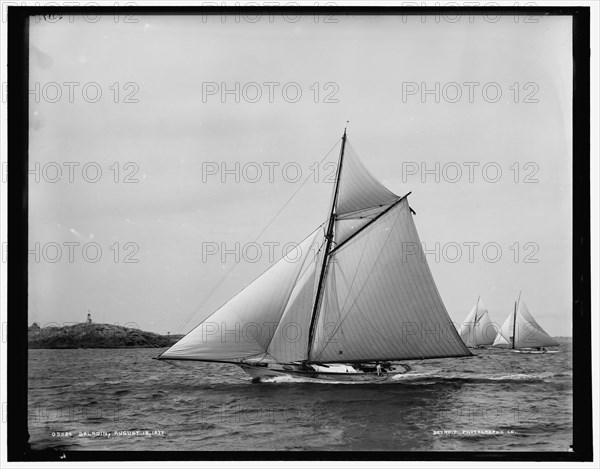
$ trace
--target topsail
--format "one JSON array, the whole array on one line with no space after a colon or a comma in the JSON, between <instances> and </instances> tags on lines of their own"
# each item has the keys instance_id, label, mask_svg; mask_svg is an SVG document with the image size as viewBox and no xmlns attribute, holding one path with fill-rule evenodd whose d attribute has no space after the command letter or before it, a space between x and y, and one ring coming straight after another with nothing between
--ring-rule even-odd
<instances>
[{"instance_id":1,"label":"topsail","mask_svg":"<svg viewBox=\"0 0 600 469\"><path fill-rule=\"evenodd\" d=\"M357 363L370 361L465 356L470 353L458 334L444 306L424 255L407 199L391 192L365 169L347 140L344 132L334 196L326 231L318 229L288 254L159 357L163 359L182 359L244 363Z\"/></svg>"}]
</instances>

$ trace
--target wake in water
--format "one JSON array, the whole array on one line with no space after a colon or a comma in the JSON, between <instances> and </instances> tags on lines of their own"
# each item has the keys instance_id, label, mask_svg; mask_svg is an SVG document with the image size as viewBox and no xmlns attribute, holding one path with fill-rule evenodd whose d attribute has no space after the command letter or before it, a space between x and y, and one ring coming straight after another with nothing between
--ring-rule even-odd
<instances>
[{"instance_id":1,"label":"wake in water","mask_svg":"<svg viewBox=\"0 0 600 469\"><path fill-rule=\"evenodd\" d=\"M432 373L422 372L412 372L393 374L387 380L379 381L347 381L311 378L287 375L278 377L263 378L253 382L262 383L301 383L335 385L339 384L350 385L384 385L406 383L410 382L416 384L420 382L424 384L451 382L459 381L476 383L495 382L521 382L525 381L536 382L547 382L555 377L566 375L562 373L547 372L528 374L519 373L496 376L485 375L481 374L463 374L459 373L445 374L441 374L437 371Z\"/></svg>"}]
</instances>

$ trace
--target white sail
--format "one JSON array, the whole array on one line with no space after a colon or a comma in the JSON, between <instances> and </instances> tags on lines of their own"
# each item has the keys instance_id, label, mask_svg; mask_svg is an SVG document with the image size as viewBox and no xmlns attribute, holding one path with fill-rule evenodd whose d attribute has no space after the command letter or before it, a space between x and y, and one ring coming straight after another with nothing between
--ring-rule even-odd
<instances>
[{"instance_id":1,"label":"white sail","mask_svg":"<svg viewBox=\"0 0 600 469\"><path fill-rule=\"evenodd\" d=\"M335 233L336 243L340 244L352 234L371 221L392 204L396 202L400 197L390 191L375 178L364 166L358 158L349 142L347 142L345 150L339 187L339 194L336 206L336 218Z\"/></svg>"},{"instance_id":2,"label":"white sail","mask_svg":"<svg viewBox=\"0 0 600 469\"><path fill-rule=\"evenodd\" d=\"M503 332L501 335L500 330L493 343L494 348L495 347L500 347L502 348L511 347L511 342L509 342L510 338L506 338ZM504 324L501 329L501 331L504 327Z\"/></svg>"},{"instance_id":3,"label":"white sail","mask_svg":"<svg viewBox=\"0 0 600 469\"><path fill-rule=\"evenodd\" d=\"M310 236L258 278L224 305L178 342L161 355L161 359L189 359L213 361L231 361L264 356L273 338L281 317L289 303L306 262L314 256L313 244L319 232Z\"/></svg>"},{"instance_id":4,"label":"white sail","mask_svg":"<svg viewBox=\"0 0 600 469\"><path fill-rule=\"evenodd\" d=\"M268 347L266 361L273 361L281 363L287 363L306 360L308 356L308 345L310 324L322 260L322 249L316 253L311 253L310 258L306 259L305 265L276 329L271 342ZM323 246L323 236L318 246Z\"/></svg>"},{"instance_id":5,"label":"white sail","mask_svg":"<svg viewBox=\"0 0 600 469\"><path fill-rule=\"evenodd\" d=\"M547 334L532 316L522 299L519 299L515 311L509 315L501 327L493 344L495 347L512 348L532 348L560 345ZM513 332L515 333L514 339Z\"/></svg>"},{"instance_id":6,"label":"white sail","mask_svg":"<svg viewBox=\"0 0 600 469\"><path fill-rule=\"evenodd\" d=\"M479 298L460 328L460 333L462 341L469 347L475 347L483 345L491 345L494 341L497 334L496 328L489 318L488 312L480 298Z\"/></svg>"},{"instance_id":7,"label":"white sail","mask_svg":"<svg viewBox=\"0 0 600 469\"><path fill-rule=\"evenodd\" d=\"M406 198L338 249L332 252L321 309L319 313L313 346L309 355L311 361L330 362L341 362L402 359L469 355L469 351L461 340L452 323L441 300L422 250L407 200Z\"/></svg>"},{"instance_id":8,"label":"white sail","mask_svg":"<svg viewBox=\"0 0 600 469\"><path fill-rule=\"evenodd\" d=\"M355 213L391 204L397 200L398 196L390 191L382 184L368 171L357 157L355 152L348 141L345 150L342 168L342 174L339 185L339 194L336 209L336 215L339 217L346 217Z\"/></svg>"}]
</instances>

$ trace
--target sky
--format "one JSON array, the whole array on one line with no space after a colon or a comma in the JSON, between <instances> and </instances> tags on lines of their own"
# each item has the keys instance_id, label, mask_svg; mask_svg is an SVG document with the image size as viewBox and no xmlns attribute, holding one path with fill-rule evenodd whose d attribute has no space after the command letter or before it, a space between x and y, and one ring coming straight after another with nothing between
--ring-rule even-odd
<instances>
[{"instance_id":1,"label":"sky","mask_svg":"<svg viewBox=\"0 0 600 469\"><path fill-rule=\"evenodd\" d=\"M331 178L346 120L349 142L370 172L397 194L411 193L409 200L434 279L452 320L460 324L480 295L494 322L502 325L520 292L533 316L551 336L571 336L572 291L572 97L571 21L569 17L300 16L153 16L32 18L30 33L29 321L42 325L81 322L90 310L95 322L116 323L162 333L185 333L285 254L283 245L301 241L327 218L332 189Z\"/></svg>"}]
</instances>

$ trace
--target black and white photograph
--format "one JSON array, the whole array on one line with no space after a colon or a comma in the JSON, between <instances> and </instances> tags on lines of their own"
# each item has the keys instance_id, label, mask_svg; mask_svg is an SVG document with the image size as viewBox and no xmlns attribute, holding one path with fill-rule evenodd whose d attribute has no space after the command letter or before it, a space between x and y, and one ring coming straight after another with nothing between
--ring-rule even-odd
<instances>
[{"instance_id":1,"label":"black and white photograph","mask_svg":"<svg viewBox=\"0 0 600 469\"><path fill-rule=\"evenodd\" d=\"M589 3L537 6L531 2L457 3L412 2L364 5L353 2L241 3L199 2L184 6L105 2L91 4L2 2L3 98L2 191L2 287L3 446L5 462L184 461L312 461L337 467L344 461L402 461L456 467L457 461L480 461L486 464L542 461L584 466L598 460L598 405L592 413L592 394L597 395L598 320L597 299L597 82L590 83L590 49L596 81L598 55L589 36L597 37L598 8Z\"/></svg>"}]
</instances>

